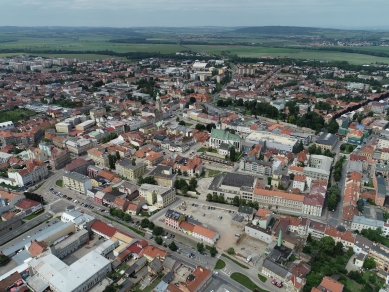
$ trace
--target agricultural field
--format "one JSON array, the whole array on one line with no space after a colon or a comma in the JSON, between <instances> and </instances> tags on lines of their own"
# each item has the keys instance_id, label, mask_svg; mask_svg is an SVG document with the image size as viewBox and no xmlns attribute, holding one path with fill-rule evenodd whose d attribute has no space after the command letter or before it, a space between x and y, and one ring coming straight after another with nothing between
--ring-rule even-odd
<instances>
[{"instance_id":1,"label":"agricultural field","mask_svg":"<svg viewBox=\"0 0 389 292\"><path fill-rule=\"evenodd\" d=\"M321 48L311 48L301 45L301 41L309 39L313 36L320 36L329 40L353 38L365 40L379 41L389 39L389 32L353 31L330 29L291 27L268 27L226 28L219 27L209 28L158 28L154 29L142 28L26 28L18 28L0 27L0 57L24 54L52 57L78 58L88 60L103 59L109 57L125 60L119 56L110 56L108 50L117 53L148 53L173 54L178 51L188 51L216 55L227 52L236 56L258 58L264 56L317 60L347 61L353 64L389 63L389 50L389 46L341 47L327 47L328 50L318 50ZM388 54L381 57L369 55L369 53L376 54L381 53ZM351 52L336 51L345 48Z\"/></svg>"}]
</instances>

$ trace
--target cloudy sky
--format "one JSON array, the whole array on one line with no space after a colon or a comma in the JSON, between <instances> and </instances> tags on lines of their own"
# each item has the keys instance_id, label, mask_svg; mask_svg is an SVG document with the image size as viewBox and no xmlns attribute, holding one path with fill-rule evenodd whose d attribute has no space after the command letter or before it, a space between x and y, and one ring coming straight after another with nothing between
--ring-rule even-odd
<instances>
[{"instance_id":1,"label":"cloudy sky","mask_svg":"<svg viewBox=\"0 0 389 292\"><path fill-rule=\"evenodd\" d=\"M1 13L0 26L103 26L118 27L151 26L252 26L275 25L302 26L342 28L372 28L389 26L386 15L389 10L389 0L383 0L12 0L0 0Z\"/></svg>"}]
</instances>

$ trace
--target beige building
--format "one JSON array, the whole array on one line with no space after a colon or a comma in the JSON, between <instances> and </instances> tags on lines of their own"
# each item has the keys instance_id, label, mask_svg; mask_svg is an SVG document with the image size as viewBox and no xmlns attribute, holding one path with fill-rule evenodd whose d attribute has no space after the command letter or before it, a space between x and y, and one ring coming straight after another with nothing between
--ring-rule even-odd
<instances>
[{"instance_id":1,"label":"beige building","mask_svg":"<svg viewBox=\"0 0 389 292\"><path fill-rule=\"evenodd\" d=\"M136 179L145 174L147 169L147 165L144 163L137 163L134 165L132 164L132 160L125 158L122 159L116 162L116 171L119 175L128 179Z\"/></svg>"},{"instance_id":2,"label":"beige building","mask_svg":"<svg viewBox=\"0 0 389 292\"><path fill-rule=\"evenodd\" d=\"M74 172L68 172L63 175L63 187L68 188L75 191L84 194L88 193L87 192L87 190L92 189L92 183L90 178L81 174Z\"/></svg>"},{"instance_id":3,"label":"beige building","mask_svg":"<svg viewBox=\"0 0 389 292\"><path fill-rule=\"evenodd\" d=\"M72 127L73 126L69 123L61 122L55 125L56 129L57 132L62 133L69 133L71 131Z\"/></svg>"},{"instance_id":4,"label":"beige building","mask_svg":"<svg viewBox=\"0 0 389 292\"><path fill-rule=\"evenodd\" d=\"M156 185L146 184L142 184L139 190L140 197L141 196L146 197L146 201L148 205L153 205L159 208L163 208L169 205L175 201L176 199L176 193L174 188L165 187Z\"/></svg>"},{"instance_id":5,"label":"beige building","mask_svg":"<svg viewBox=\"0 0 389 292\"><path fill-rule=\"evenodd\" d=\"M386 272L388 272L389 268L389 248L386 247L382 245L380 246L376 244L373 244L370 249L369 254L369 256L373 258L376 264L377 268Z\"/></svg>"},{"instance_id":6,"label":"beige building","mask_svg":"<svg viewBox=\"0 0 389 292\"><path fill-rule=\"evenodd\" d=\"M76 130L84 131L94 126L95 125L95 121L93 120L89 120L85 121L75 126Z\"/></svg>"},{"instance_id":7,"label":"beige building","mask_svg":"<svg viewBox=\"0 0 389 292\"><path fill-rule=\"evenodd\" d=\"M65 144L69 151L71 153L78 156L81 155L86 154L88 150L97 146L97 140L95 139L80 139L75 141L69 140L67 140Z\"/></svg>"},{"instance_id":8,"label":"beige building","mask_svg":"<svg viewBox=\"0 0 389 292\"><path fill-rule=\"evenodd\" d=\"M102 167L109 168L109 163L108 154L95 148L94 148L87 150L88 156L88 158L92 159L94 161L96 166L98 166Z\"/></svg>"},{"instance_id":9,"label":"beige building","mask_svg":"<svg viewBox=\"0 0 389 292\"><path fill-rule=\"evenodd\" d=\"M70 154L68 150L66 149L62 149L54 147L54 148L51 149L51 156L49 160L51 167L56 170L61 169L71 162Z\"/></svg>"}]
</instances>

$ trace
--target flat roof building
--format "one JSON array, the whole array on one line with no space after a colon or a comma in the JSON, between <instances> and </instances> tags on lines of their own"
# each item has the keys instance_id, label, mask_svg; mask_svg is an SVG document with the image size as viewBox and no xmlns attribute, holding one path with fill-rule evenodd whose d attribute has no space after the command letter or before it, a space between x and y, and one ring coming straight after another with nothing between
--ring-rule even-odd
<instances>
[{"instance_id":1,"label":"flat roof building","mask_svg":"<svg viewBox=\"0 0 389 292\"><path fill-rule=\"evenodd\" d=\"M273 148L290 152L294 152L294 151L298 144L298 139L288 136L283 135L279 135L274 133L262 131L258 131L260 132L253 132L246 137L246 142L250 142L256 144L261 144L265 145L266 148Z\"/></svg>"}]
</instances>

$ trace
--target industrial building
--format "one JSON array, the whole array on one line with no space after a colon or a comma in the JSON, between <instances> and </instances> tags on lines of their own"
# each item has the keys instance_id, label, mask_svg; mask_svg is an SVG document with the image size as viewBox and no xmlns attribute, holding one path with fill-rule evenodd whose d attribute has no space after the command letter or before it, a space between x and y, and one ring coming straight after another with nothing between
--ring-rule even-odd
<instances>
[{"instance_id":1,"label":"industrial building","mask_svg":"<svg viewBox=\"0 0 389 292\"><path fill-rule=\"evenodd\" d=\"M273 148L289 152L294 152L298 144L299 139L294 138L287 136L275 134L270 132L260 131L258 132L253 132L247 136L245 141L250 143L257 144L261 144L265 145L266 148Z\"/></svg>"}]
</instances>

